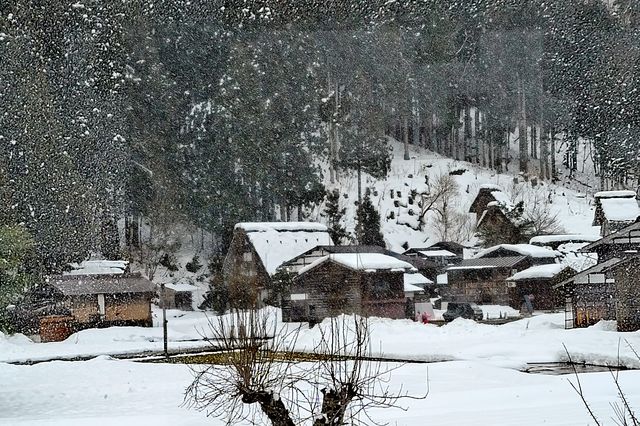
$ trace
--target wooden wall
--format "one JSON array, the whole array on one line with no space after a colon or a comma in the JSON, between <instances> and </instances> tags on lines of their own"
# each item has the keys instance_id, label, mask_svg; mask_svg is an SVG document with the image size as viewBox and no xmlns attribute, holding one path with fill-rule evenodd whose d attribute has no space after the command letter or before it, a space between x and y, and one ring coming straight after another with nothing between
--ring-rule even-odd
<instances>
[{"instance_id":1,"label":"wooden wall","mask_svg":"<svg viewBox=\"0 0 640 426\"><path fill-rule=\"evenodd\" d=\"M285 300L283 309L287 312L288 319L295 322L305 321L318 322L325 318L343 314L356 314L368 316L379 316L393 318L405 318L405 304L402 272L395 272L367 273L354 271L332 262L327 261L313 269L301 275L295 280L289 293L295 298L299 298L304 295L304 300ZM384 287L385 289L381 294L378 290ZM389 285L376 285L383 282Z\"/></svg>"},{"instance_id":2,"label":"wooden wall","mask_svg":"<svg viewBox=\"0 0 640 426\"><path fill-rule=\"evenodd\" d=\"M229 293L230 299L239 303L237 307L246 308L263 305L260 299L260 291L269 286L271 279L266 270L252 244L251 244L245 231L241 229L236 229L228 251L223 264L223 273L225 286L229 289Z\"/></svg>"},{"instance_id":3,"label":"wooden wall","mask_svg":"<svg viewBox=\"0 0 640 426\"><path fill-rule=\"evenodd\" d=\"M132 323L151 326L152 319L151 314L151 294L135 293L137 294L130 294L105 295L105 317L101 318L98 305L98 295L72 296L67 296L64 302L64 306L69 308L76 322L80 324L95 325L109 323Z\"/></svg>"},{"instance_id":4,"label":"wooden wall","mask_svg":"<svg viewBox=\"0 0 640 426\"><path fill-rule=\"evenodd\" d=\"M638 272L640 265L640 259L637 258L624 263L614 270L616 294L615 292L616 306L616 315L618 331L635 331L640 330L640 278Z\"/></svg>"}]
</instances>

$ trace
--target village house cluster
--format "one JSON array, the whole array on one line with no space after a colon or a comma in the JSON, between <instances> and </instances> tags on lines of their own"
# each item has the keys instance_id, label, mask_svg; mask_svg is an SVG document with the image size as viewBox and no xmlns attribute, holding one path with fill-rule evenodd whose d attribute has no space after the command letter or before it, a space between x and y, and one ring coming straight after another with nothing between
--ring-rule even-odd
<instances>
[{"instance_id":1,"label":"village house cluster","mask_svg":"<svg viewBox=\"0 0 640 426\"><path fill-rule=\"evenodd\" d=\"M453 242L443 241L423 247L413 247L400 254L378 246L357 245L335 246L325 224L305 222L237 223L223 266L224 283L237 307L258 307L273 303L281 307L283 321L315 323L332 316L352 313L371 316L418 319L426 304L442 307L448 303L508 306L526 311L565 311L567 328L590 326L601 320L616 320L620 331L640 330L640 284L636 276L640 263L640 208L633 191L606 191L595 194L594 226L600 226L601 235L541 235L533 237L528 243L495 245L478 251ZM27 324L39 333L42 341L62 340L77 329L117 325L152 326L152 300L167 308L189 310L193 308L196 287L187 283L168 284L161 289L138 273L131 273L127 261L94 260L72 265L71 271L50 278L38 291L33 305L35 314ZM469 210L476 215L477 229L497 227L507 233L516 232L517 224L509 213L514 207L499 186L483 184Z\"/></svg>"}]
</instances>

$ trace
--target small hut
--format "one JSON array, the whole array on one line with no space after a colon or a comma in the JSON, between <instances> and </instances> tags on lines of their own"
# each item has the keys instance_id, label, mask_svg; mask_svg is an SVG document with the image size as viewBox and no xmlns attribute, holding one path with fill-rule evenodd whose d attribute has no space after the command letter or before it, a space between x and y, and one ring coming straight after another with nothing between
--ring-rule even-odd
<instances>
[{"instance_id":1,"label":"small hut","mask_svg":"<svg viewBox=\"0 0 640 426\"><path fill-rule=\"evenodd\" d=\"M563 264L553 263L554 264L536 265L519 272L506 279L508 284L509 298L509 306L519 310L527 297L535 310L554 310L562 306L563 300L561 291L552 287L563 279L574 275L576 271L569 267Z\"/></svg>"}]
</instances>

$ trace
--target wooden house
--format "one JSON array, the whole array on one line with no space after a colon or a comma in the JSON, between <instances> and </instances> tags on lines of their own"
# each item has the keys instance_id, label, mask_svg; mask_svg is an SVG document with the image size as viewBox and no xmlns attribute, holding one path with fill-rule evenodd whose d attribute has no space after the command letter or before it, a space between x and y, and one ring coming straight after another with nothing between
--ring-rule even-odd
<instances>
[{"instance_id":1,"label":"wooden house","mask_svg":"<svg viewBox=\"0 0 640 426\"><path fill-rule=\"evenodd\" d=\"M599 239L581 248L579 252L587 254L592 253L596 255L599 262L603 262L613 258L622 258L640 252L640 221L637 221L621 229L616 232Z\"/></svg>"},{"instance_id":2,"label":"wooden house","mask_svg":"<svg viewBox=\"0 0 640 426\"><path fill-rule=\"evenodd\" d=\"M608 268L614 279L615 285L616 317L618 331L635 331L640 330L640 281L639 277L640 265L640 257L636 255L622 259Z\"/></svg>"},{"instance_id":3,"label":"wooden house","mask_svg":"<svg viewBox=\"0 0 640 426\"><path fill-rule=\"evenodd\" d=\"M525 301L526 296L534 309L539 310L554 310L563 306L563 296L562 292L553 286L564 279L574 275L576 271L566 265L557 263L536 265L519 272L506 279L507 283L509 298L509 306L518 309L522 306Z\"/></svg>"},{"instance_id":4,"label":"wooden house","mask_svg":"<svg viewBox=\"0 0 640 426\"><path fill-rule=\"evenodd\" d=\"M640 216L640 207L636 198L636 192L624 190L622 191L602 191L595 194L595 210L592 225L601 227L601 235L606 236L619 230L635 222Z\"/></svg>"},{"instance_id":5,"label":"wooden house","mask_svg":"<svg viewBox=\"0 0 640 426\"><path fill-rule=\"evenodd\" d=\"M485 210L486 210L489 203L503 203L510 204L510 201L508 197L502 190L502 188L496 185L488 184L482 184L476 197L473 201L468 212L476 214L476 219L479 220Z\"/></svg>"},{"instance_id":6,"label":"wooden house","mask_svg":"<svg viewBox=\"0 0 640 426\"><path fill-rule=\"evenodd\" d=\"M404 288L404 273L417 271L409 263L381 253L333 253L321 258L301 269L295 278L289 293L283 302L283 319L286 321L315 323L325 318L342 314L354 314L395 318L404 318L407 312Z\"/></svg>"},{"instance_id":7,"label":"wooden house","mask_svg":"<svg viewBox=\"0 0 640 426\"><path fill-rule=\"evenodd\" d=\"M523 244L502 244L485 249L478 253L473 258L464 260L457 265L447 268L447 297L453 301L462 302L509 305L511 301L507 279L517 273L533 266L556 263L559 253L549 249Z\"/></svg>"},{"instance_id":8,"label":"wooden house","mask_svg":"<svg viewBox=\"0 0 640 426\"><path fill-rule=\"evenodd\" d=\"M151 300L156 294L156 286L150 281L139 274L97 275L82 275L74 274L51 277L47 285L50 289L51 299L58 309L62 308L68 311L73 318L77 329L118 325L152 326L151 307Z\"/></svg>"},{"instance_id":9,"label":"wooden house","mask_svg":"<svg viewBox=\"0 0 640 426\"><path fill-rule=\"evenodd\" d=\"M160 306L169 309L176 309L188 311L193 311L194 299L195 299L194 295L198 295L201 291L198 287L192 284L184 282L179 282L175 283L169 283L164 285L164 289L159 289L158 291L160 303Z\"/></svg>"},{"instance_id":10,"label":"wooden house","mask_svg":"<svg viewBox=\"0 0 640 426\"><path fill-rule=\"evenodd\" d=\"M279 268L288 272L297 274L301 269L319 259L330 254L343 254L356 253L354 254L375 253L384 254L411 264L417 271L425 276L430 282L434 281L440 268L438 264L431 260L405 254L398 253L385 249L384 247L372 245L347 245L343 246L321 246L315 247L282 264Z\"/></svg>"},{"instance_id":11,"label":"wooden house","mask_svg":"<svg viewBox=\"0 0 640 426\"><path fill-rule=\"evenodd\" d=\"M454 242L448 242L442 241L427 247L419 248L410 248L403 253L404 255L416 257L434 262L441 268L442 268L460 263L463 259L464 253L464 246Z\"/></svg>"},{"instance_id":12,"label":"wooden house","mask_svg":"<svg viewBox=\"0 0 640 426\"><path fill-rule=\"evenodd\" d=\"M327 227L319 223L299 222L265 222L263 223L239 223L235 226L232 240L223 264L223 274L225 284L229 289L231 299L244 306L260 306L268 296L268 289L272 277L283 263L292 259L318 246L333 246Z\"/></svg>"},{"instance_id":13,"label":"wooden house","mask_svg":"<svg viewBox=\"0 0 640 426\"><path fill-rule=\"evenodd\" d=\"M640 301L638 297L640 290L640 285L637 272L640 267L640 256L635 255L622 258L612 258L602 262L559 283L555 287L562 290L565 298L565 327L569 328L590 326L602 320L616 320L618 331L636 331L640 329Z\"/></svg>"},{"instance_id":14,"label":"wooden house","mask_svg":"<svg viewBox=\"0 0 640 426\"><path fill-rule=\"evenodd\" d=\"M403 278L404 286L404 290L405 298L413 300L416 295L422 295L428 292L427 288L433 286L434 282L418 272L409 272L404 274Z\"/></svg>"}]
</instances>

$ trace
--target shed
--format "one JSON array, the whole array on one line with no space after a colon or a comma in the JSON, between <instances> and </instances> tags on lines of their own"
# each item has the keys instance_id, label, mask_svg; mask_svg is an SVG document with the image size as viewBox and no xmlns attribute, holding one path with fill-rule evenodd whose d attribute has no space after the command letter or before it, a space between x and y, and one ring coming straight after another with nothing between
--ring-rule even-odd
<instances>
[{"instance_id":1,"label":"shed","mask_svg":"<svg viewBox=\"0 0 640 426\"><path fill-rule=\"evenodd\" d=\"M305 321L313 323L334 315L355 313L361 315L394 318L404 318L406 310L404 287L404 273L417 271L410 263L379 253L334 253L323 257L301 269L295 278L289 294L283 301L283 320L296 322Z\"/></svg>"},{"instance_id":2,"label":"shed","mask_svg":"<svg viewBox=\"0 0 640 426\"><path fill-rule=\"evenodd\" d=\"M169 283L164 285L164 293L159 290L161 306L171 309L176 309L188 311L192 311L193 309L194 293L200 292L200 288L192 284L181 282Z\"/></svg>"},{"instance_id":3,"label":"shed","mask_svg":"<svg viewBox=\"0 0 640 426\"><path fill-rule=\"evenodd\" d=\"M435 283L430 280L423 275L417 272L415 273L405 273L403 277L405 298L413 299L416 294L425 294L425 286L433 285Z\"/></svg>"},{"instance_id":4,"label":"shed","mask_svg":"<svg viewBox=\"0 0 640 426\"><path fill-rule=\"evenodd\" d=\"M595 194L595 210L592 225L601 227L601 235L606 236L623 228L636 221L640 215L640 207L636 198L635 191L621 190L619 191L602 191Z\"/></svg>"},{"instance_id":5,"label":"shed","mask_svg":"<svg viewBox=\"0 0 640 426\"><path fill-rule=\"evenodd\" d=\"M155 295L156 288L153 283L139 274L105 275L75 275L57 276L50 278L48 284L51 288L56 305L69 310L79 328L100 327L115 325L125 325L152 326L151 307L151 300Z\"/></svg>"},{"instance_id":6,"label":"shed","mask_svg":"<svg viewBox=\"0 0 640 426\"><path fill-rule=\"evenodd\" d=\"M506 279L509 289L510 306L514 308L519 309L523 303L525 296L533 296L531 302L534 309L541 310L555 310L563 305L562 291L553 288L554 285L563 279L574 275L576 271L566 265L555 263L554 264L536 265L519 272Z\"/></svg>"}]
</instances>

